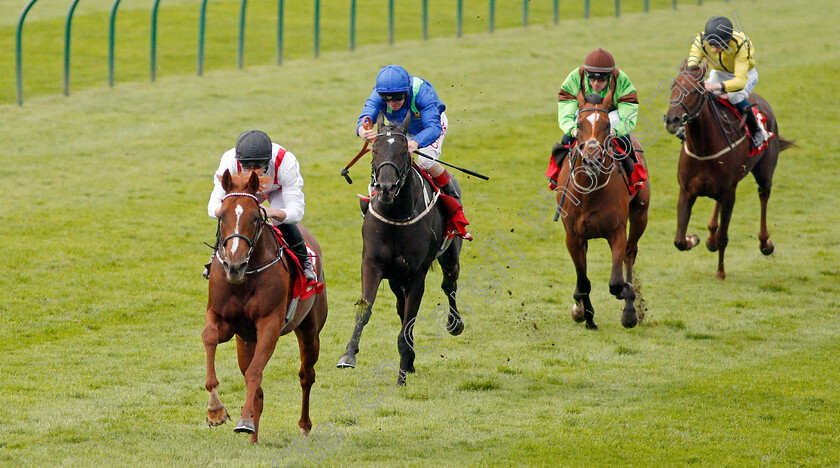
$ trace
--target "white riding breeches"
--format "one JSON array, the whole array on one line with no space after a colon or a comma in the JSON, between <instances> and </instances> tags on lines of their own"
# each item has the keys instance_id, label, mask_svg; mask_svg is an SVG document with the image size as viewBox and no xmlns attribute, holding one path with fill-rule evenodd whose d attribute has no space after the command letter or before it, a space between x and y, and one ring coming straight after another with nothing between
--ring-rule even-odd
<instances>
[{"instance_id":1,"label":"white riding breeches","mask_svg":"<svg viewBox=\"0 0 840 468\"><path fill-rule=\"evenodd\" d=\"M448 127L448 120L445 113L441 113L441 117L442 131L438 139L428 146L417 149L426 155L434 158L434 160L426 158L422 156L416 155L415 160L416 164L421 168L427 171L432 168L441 155L442 147ZM409 139L413 138L414 135L409 134Z\"/></svg>"},{"instance_id":2,"label":"white riding breeches","mask_svg":"<svg viewBox=\"0 0 840 468\"><path fill-rule=\"evenodd\" d=\"M757 84L758 82L758 74L755 67L748 72L747 82L743 90L737 91L727 91L727 97L731 104L735 104L739 103L747 98ZM711 83L720 83L734 78L736 76L733 73L716 70L711 70L709 73L709 77L708 81Z\"/></svg>"}]
</instances>

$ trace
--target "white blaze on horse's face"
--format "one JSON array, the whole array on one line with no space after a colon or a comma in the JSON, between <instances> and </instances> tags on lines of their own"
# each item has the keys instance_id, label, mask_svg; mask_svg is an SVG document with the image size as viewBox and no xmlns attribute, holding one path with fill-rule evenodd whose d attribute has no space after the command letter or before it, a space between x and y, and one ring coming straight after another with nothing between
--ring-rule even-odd
<instances>
[{"instance_id":1,"label":"white blaze on horse's face","mask_svg":"<svg viewBox=\"0 0 840 468\"><path fill-rule=\"evenodd\" d=\"M234 233L239 234L239 222L241 215L244 211L241 205L237 204L235 211L237 217L235 227ZM239 244L239 238L235 237L233 240L233 244L229 253L234 254Z\"/></svg>"},{"instance_id":2,"label":"white blaze on horse's face","mask_svg":"<svg viewBox=\"0 0 840 468\"><path fill-rule=\"evenodd\" d=\"M395 138L391 137L393 138L391 138L387 140L389 144L393 144L395 142Z\"/></svg>"},{"instance_id":3,"label":"white blaze on horse's face","mask_svg":"<svg viewBox=\"0 0 840 468\"><path fill-rule=\"evenodd\" d=\"M590 123L594 130L595 124L595 122L597 122L599 118L599 113L592 113L591 115L586 118Z\"/></svg>"}]
</instances>

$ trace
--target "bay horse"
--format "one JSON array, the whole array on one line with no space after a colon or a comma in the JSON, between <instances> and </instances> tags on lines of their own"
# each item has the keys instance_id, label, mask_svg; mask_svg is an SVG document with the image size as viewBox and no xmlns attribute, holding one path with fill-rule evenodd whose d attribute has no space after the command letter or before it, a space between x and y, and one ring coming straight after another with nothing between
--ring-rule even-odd
<instances>
[{"instance_id":1,"label":"bay horse","mask_svg":"<svg viewBox=\"0 0 840 468\"><path fill-rule=\"evenodd\" d=\"M728 229L735 202L737 183L751 171L757 183L761 209L759 247L762 254L769 255L775 250L766 225L767 206L772 186L772 178L780 152L795 144L779 135L777 122L770 106L762 97L754 93L749 96L750 103L766 117L766 130L775 134L761 153L751 156L751 143L746 134L744 120L737 117L704 88L705 66L688 68L684 60L678 76L671 87L669 111L663 116L667 132L674 134L685 123L685 140L681 148L678 166L679 196L677 208L677 228L674 244L680 250L689 250L699 244L700 238L697 234L686 235L692 207L697 197L704 196L714 199L716 203L708 228L707 247L711 252L718 251L718 266L716 277L721 280L725 279L724 255L728 240Z\"/></svg>"},{"instance_id":2,"label":"bay horse","mask_svg":"<svg viewBox=\"0 0 840 468\"><path fill-rule=\"evenodd\" d=\"M587 261L588 239L606 238L612 253L612 267L608 290L614 296L625 301L621 322L624 327L631 328L637 324L638 318L634 303L636 294L633 284L633 269L638 250L638 242L647 226L650 191L649 180L631 196L629 184L620 168L620 158L629 156L618 153L613 146L608 115L613 106L614 86L604 98L594 93L584 98L581 90L577 96L579 112L577 119L578 138L562 165L558 180L567 180L566 186L559 189L557 194L558 208L564 214L563 223L566 233L566 245L575 267L577 276L572 317L577 322L586 321L586 328L595 330L594 311L590 298L591 285L587 275ZM647 169L645 158L637 140L632 138L640 164ZM626 266L626 282L621 267ZM627 234L628 219L630 227Z\"/></svg>"},{"instance_id":3,"label":"bay horse","mask_svg":"<svg viewBox=\"0 0 840 468\"><path fill-rule=\"evenodd\" d=\"M238 363L246 383L246 399L234 431L250 433L250 443L257 443L260 417L263 409L264 395L261 385L264 369L272 355L279 337L294 331L298 340L301 363L299 375L302 392L302 411L298 426L305 436L313 427L309 415L310 391L315 379L314 367L319 355L319 334L327 318L326 290L299 301L293 301L293 280L303 272L290 273L297 266L275 236L257 196L261 184L269 181L252 171L245 174L233 174L226 170L220 182L226 192L220 209L217 239L218 250L210 268L209 295L202 338L206 352L207 376L205 387L209 394L207 421L212 426L222 425L229 417L216 389L219 384L215 370L215 354L217 345L226 342L236 335ZM321 249L313 235L303 225L298 225L307 243L315 253L315 259L320 259ZM324 281L323 266L319 260L315 264L319 283Z\"/></svg>"},{"instance_id":4,"label":"bay horse","mask_svg":"<svg viewBox=\"0 0 840 468\"><path fill-rule=\"evenodd\" d=\"M362 296L356 307L356 318L354 330L344 353L337 364L339 368L355 368L361 334L371 315L378 288L383 279L387 279L396 299L396 311L402 322L397 341L400 358L398 385L406 385L406 373L413 373L415 357L413 327L425 289L425 281L428 270L436 258L441 267L443 275L442 288L448 299L449 307L445 328L452 335L459 335L465 327L455 300L460 267L459 260L463 239L457 236L446 246L446 222L444 209L429 181L419 173L420 169L413 166L407 136L411 115L410 111L399 126L384 124L383 113L377 117L377 136L372 145L372 177L375 193L370 200L370 205L362 227L363 245L361 275L362 279Z\"/></svg>"}]
</instances>

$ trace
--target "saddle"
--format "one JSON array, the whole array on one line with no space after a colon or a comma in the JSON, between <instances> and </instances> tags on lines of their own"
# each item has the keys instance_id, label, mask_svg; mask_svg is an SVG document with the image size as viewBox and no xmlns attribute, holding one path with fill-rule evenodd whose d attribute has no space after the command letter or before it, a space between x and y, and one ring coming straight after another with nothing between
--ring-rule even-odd
<instances>
[{"instance_id":1,"label":"saddle","mask_svg":"<svg viewBox=\"0 0 840 468\"><path fill-rule=\"evenodd\" d=\"M771 138L776 134L767 130L767 119L765 115L761 113L756 106L750 106L750 110L754 115L757 123L768 135L760 147L752 148L749 154L749 157L762 153L767 147ZM731 112L737 120L742 120L742 115L728 99L720 97L717 97L718 102ZM752 138L752 133L748 125L743 125L747 138L751 140Z\"/></svg>"},{"instance_id":2,"label":"saddle","mask_svg":"<svg viewBox=\"0 0 840 468\"><path fill-rule=\"evenodd\" d=\"M643 187L648 178L646 170L643 164L641 164L639 154L645 153L637 139L631 135L632 150L628 156L626 150L619 145L616 140L612 140L612 148L615 153L626 155L626 157L621 159L620 166L625 173L627 178L626 182L631 196L639 189ZM559 175L561 166L571 147L577 143L577 140L572 140L569 144L565 145L559 143L555 143L550 155L548 168L545 175L549 182L549 190L553 191L557 189L557 179Z\"/></svg>"},{"instance_id":3,"label":"saddle","mask_svg":"<svg viewBox=\"0 0 840 468\"><path fill-rule=\"evenodd\" d=\"M292 272L293 286L292 297L300 300L304 300L315 294L321 294L324 288L324 283L319 283L315 281L307 283L302 265L295 254L291 253L288 257L292 266ZM288 242L283 237L281 232L277 226L271 225L271 231L284 250L290 250ZM317 270L318 256L307 243L306 248L314 268Z\"/></svg>"}]
</instances>

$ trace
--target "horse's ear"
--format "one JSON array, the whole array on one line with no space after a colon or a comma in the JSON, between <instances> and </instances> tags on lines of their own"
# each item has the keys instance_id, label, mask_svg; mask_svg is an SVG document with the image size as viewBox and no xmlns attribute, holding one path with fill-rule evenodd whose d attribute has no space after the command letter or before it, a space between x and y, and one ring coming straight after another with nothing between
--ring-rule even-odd
<instances>
[{"instance_id":1,"label":"horse's ear","mask_svg":"<svg viewBox=\"0 0 840 468\"><path fill-rule=\"evenodd\" d=\"M260 187L261 182L259 174L255 171L251 171L246 187L249 193L257 193Z\"/></svg>"},{"instance_id":2,"label":"horse's ear","mask_svg":"<svg viewBox=\"0 0 840 468\"><path fill-rule=\"evenodd\" d=\"M576 99L578 104L578 108L579 110L584 108L586 103L585 97L583 93L583 90L579 90L576 96Z\"/></svg>"},{"instance_id":3,"label":"horse's ear","mask_svg":"<svg viewBox=\"0 0 840 468\"><path fill-rule=\"evenodd\" d=\"M403 121L400 125L397 130L401 133L404 134L408 134L408 130L410 125L411 117L411 112L407 110L406 116Z\"/></svg>"},{"instance_id":4,"label":"horse's ear","mask_svg":"<svg viewBox=\"0 0 840 468\"><path fill-rule=\"evenodd\" d=\"M226 191L224 192L229 192L232 188L232 177L230 172L227 168L221 178L221 180L222 188Z\"/></svg>"},{"instance_id":5,"label":"horse's ear","mask_svg":"<svg viewBox=\"0 0 840 468\"><path fill-rule=\"evenodd\" d=\"M377 116L376 121L377 132L381 134L381 127L383 126L384 122L384 113L380 112Z\"/></svg>"}]
</instances>

